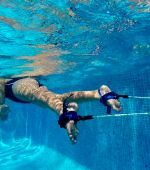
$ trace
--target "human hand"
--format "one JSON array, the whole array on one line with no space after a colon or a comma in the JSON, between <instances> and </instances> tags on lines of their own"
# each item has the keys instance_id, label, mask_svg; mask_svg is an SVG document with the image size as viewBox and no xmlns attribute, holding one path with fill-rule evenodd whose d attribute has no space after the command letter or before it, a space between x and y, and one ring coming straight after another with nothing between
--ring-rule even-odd
<instances>
[{"instance_id":1,"label":"human hand","mask_svg":"<svg viewBox=\"0 0 150 170\"><path fill-rule=\"evenodd\" d=\"M113 109L117 111L121 111L122 109L121 105L120 107L120 102L118 100L114 99L109 99L107 102L107 104L113 108Z\"/></svg>"},{"instance_id":2,"label":"human hand","mask_svg":"<svg viewBox=\"0 0 150 170\"><path fill-rule=\"evenodd\" d=\"M79 131L76 126L74 120L70 120L66 125L66 129L69 137L72 144L74 144L78 141L76 140L79 133Z\"/></svg>"}]
</instances>

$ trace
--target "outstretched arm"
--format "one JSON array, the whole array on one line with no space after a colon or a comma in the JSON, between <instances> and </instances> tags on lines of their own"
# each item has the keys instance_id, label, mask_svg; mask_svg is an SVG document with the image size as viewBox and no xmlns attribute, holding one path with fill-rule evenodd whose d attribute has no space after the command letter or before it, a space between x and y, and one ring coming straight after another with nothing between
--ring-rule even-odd
<instances>
[{"instance_id":1,"label":"outstretched arm","mask_svg":"<svg viewBox=\"0 0 150 170\"><path fill-rule=\"evenodd\" d=\"M101 95L99 95L98 90L86 91L77 91L68 93L64 93L62 96L64 97L62 98L65 98L71 94L74 94L70 97L70 101L71 100L79 102L90 100L100 100L101 97L106 94L112 91L110 89L108 86L104 85L103 84L100 88L100 91ZM107 104L113 108L114 110L119 111L121 110L120 103L118 100L114 99L111 99L107 101Z\"/></svg>"},{"instance_id":2,"label":"outstretched arm","mask_svg":"<svg viewBox=\"0 0 150 170\"><path fill-rule=\"evenodd\" d=\"M104 85L103 84L100 88L100 93L99 95L98 90L86 91L77 91L73 92L65 93L59 96L63 97L62 98L63 101L66 97L69 97L70 100L77 101L77 102L89 100L98 100L96 99L100 100L101 97L106 94L110 92L111 92L111 91L108 86ZM74 121L72 120L68 122L66 126L69 137L72 143L76 143L76 139L79 131L78 130ZM114 110L119 111L121 110L120 104L118 100L114 99L109 99L107 102L107 104L113 108ZM60 107L61 108L62 104Z\"/></svg>"},{"instance_id":3,"label":"outstretched arm","mask_svg":"<svg viewBox=\"0 0 150 170\"><path fill-rule=\"evenodd\" d=\"M95 100L100 99L100 97L97 90L93 90L91 91L72 91L74 92L65 93L61 96L63 96L63 98L65 98L70 95L72 94L72 96L68 99L78 102L80 102L88 100Z\"/></svg>"}]
</instances>

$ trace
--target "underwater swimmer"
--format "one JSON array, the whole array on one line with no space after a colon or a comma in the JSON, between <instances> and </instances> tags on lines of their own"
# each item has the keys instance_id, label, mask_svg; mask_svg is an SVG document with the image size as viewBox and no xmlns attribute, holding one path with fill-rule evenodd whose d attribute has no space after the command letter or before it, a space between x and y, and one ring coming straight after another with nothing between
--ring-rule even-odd
<instances>
[{"instance_id":1,"label":"underwater swimmer","mask_svg":"<svg viewBox=\"0 0 150 170\"><path fill-rule=\"evenodd\" d=\"M40 106L49 108L53 110L58 114L59 118L59 119L58 123L67 130L69 136L72 143L75 143L78 132L78 130L76 126L77 121L76 120L76 114L73 114L77 111L78 107L78 106L75 102L98 99L98 100L101 99L101 102L105 105L112 108L117 111L120 111L121 109L119 101L115 97L107 95L107 94L111 93L111 91L106 85L102 85L99 90L87 91L80 91L70 92L62 94L57 94L53 92L48 90L45 86L39 83L36 79L32 78L28 77L30 78L14 78L7 80L9 79L0 79L0 119L2 120L6 120L8 116L8 113L9 109L4 100L6 98L10 99L16 102L25 103L32 103L36 104ZM68 108L65 110L72 111L71 116L69 115L66 120L66 116L62 117L61 115L64 115L65 109L63 108ZM68 103L66 107L64 107L66 98L68 101L69 99L69 105ZM67 113L71 114L68 111Z\"/></svg>"}]
</instances>

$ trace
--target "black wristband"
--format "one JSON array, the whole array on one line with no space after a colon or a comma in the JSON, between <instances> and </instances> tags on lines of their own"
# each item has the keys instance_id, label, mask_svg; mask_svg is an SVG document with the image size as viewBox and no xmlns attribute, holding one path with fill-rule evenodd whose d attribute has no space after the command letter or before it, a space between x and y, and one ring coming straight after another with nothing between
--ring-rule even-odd
<instances>
[{"instance_id":1,"label":"black wristband","mask_svg":"<svg viewBox=\"0 0 150 170\"><path fill-rule=\"evenodd\" d=\"M66 124L71 120L74 120L75 124L77 123L78 119L78 117L77 112L73 111L69 111L65 113L64 113L59 116L58 124L59 124L61 128L66 128Z\"/></svg>"}]
</instances>

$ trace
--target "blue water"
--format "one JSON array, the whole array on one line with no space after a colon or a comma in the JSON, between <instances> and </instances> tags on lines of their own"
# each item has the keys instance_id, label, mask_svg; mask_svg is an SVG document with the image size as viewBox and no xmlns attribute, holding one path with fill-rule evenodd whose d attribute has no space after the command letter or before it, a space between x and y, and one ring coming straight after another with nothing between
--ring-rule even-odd
<instances>
[{"instance_id":1,"label":"blue water","mask_svg":"<svg viewBox=\"0 0 150 170\"><path fill-rule=\"evenodd\" d=\"M31 75L39 76L40 81L53 91L59 93L77 90L91 90L99 88L100 85L106 84L114 91L133 96L150 96L150 81L149 77L150 71L150 3L144 0L139 3L134 0L127 1L113 0L50 0L33 1L29 0L15 0L13 1L1 0L0 7L0 76L7 78L20 75ZM79 122L78 127L80 131L77 144L72 146L64 129L60 129L56 122L58 118L55 113L48 109L43 109L32 104L19 104L6 99L6 104L10 107L11 111L7 122L0 122L0 170L99 170L150 170L150 115L142 115L109 117L83 122ZM150 104L148 99L120 99L123 109L120 114L141 113L150 113ZM83 115L89 114L98 115L104 115L106 111L104 107L98 101L90 102L81 103L79 113ZM118 114L113 111L112 114Z\"/></svg>"}]
</instances>

